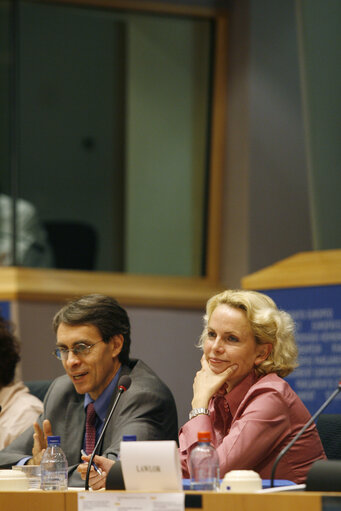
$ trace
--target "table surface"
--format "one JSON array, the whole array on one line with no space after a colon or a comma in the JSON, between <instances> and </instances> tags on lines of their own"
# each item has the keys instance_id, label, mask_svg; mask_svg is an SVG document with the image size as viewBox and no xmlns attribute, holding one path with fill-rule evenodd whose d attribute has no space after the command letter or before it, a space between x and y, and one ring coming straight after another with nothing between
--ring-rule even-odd
<instances>
[{"instance_id":1,"label":"table surface","mask_svg":"<svg viewBox=\"0 0 341 511\"><path fill-rule=\"evenodd\" d=\"M186 504L186 510L219 511L289 511L300 511L304 510L313 511L323 511L334 506L335 502L339 501L341 510L341 493L299 492L288 492L264 494L241 493L185 492ZM10 492L0 491L0 509L5 511L13 509L23 511L77 511L78 492L50 492L36 491Z\"/></svg>"}]
</instances>

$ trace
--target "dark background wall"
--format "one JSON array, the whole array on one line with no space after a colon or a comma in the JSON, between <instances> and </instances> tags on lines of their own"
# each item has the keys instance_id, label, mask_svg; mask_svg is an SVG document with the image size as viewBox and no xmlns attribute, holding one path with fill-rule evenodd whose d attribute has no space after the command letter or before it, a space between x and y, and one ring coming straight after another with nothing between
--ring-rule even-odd
<instances>
[{"instance_id":1,"label":"dark background wall","mask_svg":"<svg viewBox=\"0 0 341 511\"><path fill-rule=\"evenodd\" d=\"M230 286L238 286L241 276L257 270L299 251L337 248L341 246L340 207L341 175L340 171L341 153L339 141L341 76L337 55L341 47L340 35L336 26L341 20L341 3L336 0L291 1L281 0L244 0L231 3L228 127L226 154L223 257L222 272L223 280Z\"/></svg>"}]
</instances>

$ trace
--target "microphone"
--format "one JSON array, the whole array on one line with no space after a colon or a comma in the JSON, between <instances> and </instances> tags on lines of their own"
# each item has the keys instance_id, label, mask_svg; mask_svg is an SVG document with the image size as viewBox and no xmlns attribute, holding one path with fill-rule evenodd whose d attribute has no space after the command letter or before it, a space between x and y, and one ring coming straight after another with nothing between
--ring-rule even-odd
<instances>
[{"instance_id":1,"label":"microphone","mask_svg":"<svg viewBox=\"0 0 341 511\"><path fill-rule=\"evenodd\" d=\"M321 406L296 435L281 451L278 455L274 463L271 474L271 487L274 487L274 482L276 469L279 462L282 458L292 446L301 436L305 431L318 417L322 412L341 390L341 381L340 381L337 388L334 391Z\"/></svg>"},{"instance_id":2,"label":"microphone","mask_svg":"<svg viewBox=\"0 0 341 511\"><path fill-rule=\"evenodd\" d=\"M122 394L124 392L129 389L131 383L131 379L129 375L124 375L119 379L118 386L118 393L113 404L109 414L105 422L99 437L96 443L93 451L90 458L88 465L85 482L85 490L89 490L89 478L91 467L93 463L93 459L94 457L106 430L113 413L115 410Z\"/></svg>"}]
</instances>

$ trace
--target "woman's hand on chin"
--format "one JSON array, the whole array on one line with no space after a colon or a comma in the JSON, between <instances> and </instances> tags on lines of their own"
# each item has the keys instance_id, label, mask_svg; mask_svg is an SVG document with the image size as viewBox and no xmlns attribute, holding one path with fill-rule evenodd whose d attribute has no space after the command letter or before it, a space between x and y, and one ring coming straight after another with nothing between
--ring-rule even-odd
<instances>
[{"instance_id":1,"label":"woman's hand on chin","mask_svg":"<svg viewBox=\"0 0 341 511\"><path fill-rule=\"evenodd\" d=\"M237 365L232 365L220 373L216 373L212 371L204 354L201 359L201 370L196 373L193 385L193 393L192 408L207 408L210 399L232 375L238 367Z\"/></svg>"}]
</instances>

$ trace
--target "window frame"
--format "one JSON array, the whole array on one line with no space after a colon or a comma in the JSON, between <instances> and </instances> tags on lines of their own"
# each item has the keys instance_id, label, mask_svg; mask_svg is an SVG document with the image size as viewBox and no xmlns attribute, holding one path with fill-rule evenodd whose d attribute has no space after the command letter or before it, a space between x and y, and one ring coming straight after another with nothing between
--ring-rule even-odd
<instances>
[{"instance_id":1,"label":"window frame","mask_svg":"<svg viewBox=\"0 0 341 511\"><path fill-rule=\"evenodd\" d=\"M135 275L126 273L104 272L96 271L90 272L17 268L19 275L24 275L28 286L26 290L21 289L20 294L15 293L16 298L23 297L31 299L36 295L47 300L61 300L75 295L74 288L84 293L95 291L114 295L120 302L134 306L148 305L150 306L195 308L202 307L209 296L221 290L220 276L223 177L226 134L227 72L227 26L228 20L227 11L213 7L177 5L160 2L121 0L29 0L34 3L71 5L75 7L79 6L151 13L187 16L212 19L215 25L214 36L211 119L209 129L210 134L206 240L206 275L201 277L180 277L152 275ZM51 276L51 272L57 272L66 286L64 291L59 284L54 290L50 285L45 285L43 281ZM30 286L31 274L36 283ZM71 293L69 284L74 285ZM84 273L89 276L84 281ZM91 285L85 284L91 279ZM40 290L37 282L41 284Z\"/></svg>"}]
</instances>

